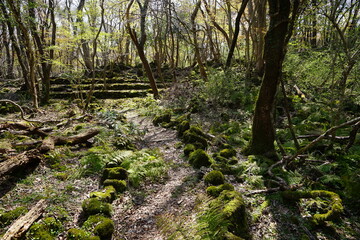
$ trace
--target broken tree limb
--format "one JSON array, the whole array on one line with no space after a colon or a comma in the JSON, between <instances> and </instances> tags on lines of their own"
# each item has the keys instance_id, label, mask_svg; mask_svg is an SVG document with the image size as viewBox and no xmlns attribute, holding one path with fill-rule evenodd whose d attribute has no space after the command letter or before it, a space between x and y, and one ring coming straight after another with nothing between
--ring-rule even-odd
<instances>
[{"instance_id":1,"label":"broken tree limb","mask_svg":"<svg viewBox=\"0 0 360 240\"><path fill-rule=\"evenodd\" d=\"M88 139L89 139L100 133L100 130L96 129L93 129L86 132L76 135L68 137L58 136L49 136L45 138L41 146L40 147L40 151L43 152L47 152L54 149L56 144L57 145L63 145L65 144L74 145L82 143L86 143Z\"/></svg>"},{"instance_id":2,"label":"broken tree limb","mask_svg":"<svg viewBox=\"0 0 360 240\"><path fill-rule=\"evenodd\" d=\"M5 122L0 124L0 130L6 129L9 130L9 129L16 130L25 131L28 133L26 134L24 133L26 132L20 132L20 134L26 135L31 134L37 135L43 138L49 135L48 133L37 127L28 126L27 124L19 123L14 122L14 123ZM49 129L45 129L43 130L49 131Z\"/></svg>"},{"instance_id":3,"label":"broken tree limb","mask_svg":"<svg viewBox=\"0 0 360 240\"><path fill-rule=\"evenodd\" d=\"M31 163L35 163L39 161L40 161L40 154L38 150L34 149L33 150L27 151L12 157L2 162L0 162L0 176L3 176L14 171L16 169L27 165Z\"/></svg>"},{"instance_id":4,"label":"broken tree limb","mask_svg":"<svg viewBox=\"0 0 360 240\"><path fill-rule=\"evenodd\" d=\"M8 99L3 99L1 100L0 101L0 102L9 103L13 105L19 109L21 113L21 119L28 122L40 123L44 123L41 121L37 120L33 120L27 119L25 118L25 114L22 107L20 105L13 101Z\"/></svg>"},{"instance_id":5,"label":"broken tree limb","mask_svg":"<svg viewBox=\"0 0 360 240\"><path fill-rule=\"evenodd\" d=\"M355 124L355 125L359 123L357 122L360 122L360 117L356 117L358 118L355 118L346 122L336 126L334 126L329 129L322 134L307 145L306 146L302 148L293 155L287 158L284 157L283 160L285 160L285 165L286 165L295 159L300 155L312 147L317 143L331 134L338 129L342 128L343 127Z\"/></svg>"},{"instance_id":6,"label":"broken tree limb","mask_svg":"<svg viewBox=\"0 0 360 240\"><path fill-rule=\"evenodd\" d=\"M39 218L40 218L44 211L47 206L46 201L43 199L37 202L37 203L28 213L21 217L13 223L5 234L2 238L4 240L10 240L17 239L21 238L35 221Z\"/></svg>"}]
</instances>

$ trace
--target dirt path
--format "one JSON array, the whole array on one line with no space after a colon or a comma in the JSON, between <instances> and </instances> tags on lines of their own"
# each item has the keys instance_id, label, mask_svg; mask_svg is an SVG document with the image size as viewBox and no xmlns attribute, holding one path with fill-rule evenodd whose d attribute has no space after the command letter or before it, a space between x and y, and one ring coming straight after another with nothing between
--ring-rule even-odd
<instances>
[{"instance_id":1,"label":"dirt path","mask_svg":"<svg viewBox=\"0 0 360 240\"><path fill-rule=\"evenodd\" d=\"M113 219L115 220L116 229L112 239L123 239L134 240L139 239L144 240L148 239L155 240L165 239L161 234L157 226L157 219L160 215L169 214L173 216L177 216L184 211L191 211L194 207L196 194L204 189L198 179L195 171L190 167L185 165L181 157L182 150L175 147L179 140L176 135L176 131L153 126L149 119L138 117L134 111L127 114L128 121L132 122L140 126L140 130L145 130L146 132L140 142L141 147L152 148L158 148L163 155L165 161L171 163L171 167L168 173L168 177L164 183L155 183L145 186L137 192L127 192L123 197L118 199L113 203L114 209Z\"/></svg>"}]
</instances>

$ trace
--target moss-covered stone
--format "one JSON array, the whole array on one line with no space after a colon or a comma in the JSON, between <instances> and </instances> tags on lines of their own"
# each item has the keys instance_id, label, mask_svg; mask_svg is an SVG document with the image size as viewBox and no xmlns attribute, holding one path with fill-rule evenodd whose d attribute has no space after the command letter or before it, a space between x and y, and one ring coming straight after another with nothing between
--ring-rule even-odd
<instances>
[{"instance_id":1,"label":"moss-covered stone","mask_svg":"<svg viewBox=\"0 0 360 240\"><path fill-rule=\"evenodd\" d=\"M211 165L211 160L207 153L203 150L202 149L198 149L196 150L190 154L189 159L189 163L195 168L199 168L203 166L207 167Z\"/></svg>"},{"instance_id":2,"label":"moss-covered stone","mask_svg":"<svg viewBox=\"0 0 360 240\"><path fill-rule=\"evenodd\" d=\"M167 112L165 112L165 113L154 117L153 122L153 123L155 126L159 126L162 123L169 123L171 120L171 113Z\"/></svg>"},{"instance_id":3,"label":"moss-covered stone","mask_svg":"<svg viewBox=\"0 0 360 240\"><path fill-rule=\"evenodd\" d=\"M228 159L222 156L218 153L214 153L213 155L213 159L218 163L227 163L228 161Z\"/></svg>"},{"instance_id":4,"label":"moss-covered stone","mask_svg":"<svg viewBox=\"0 0 360 240\"><path fill-rule=\"evenodd\" d=\"M234 190L234 186L232 184L228 183L223 183L225 184L222 184L218 186L209 186L206 190L207 194L213 197L218 197L222 191L227 190Z\"/></svg>"},{"instance_id":5,"label":"moss-covered stone","mask_svg":"<svg viewBox=\"0 0 360 240\"><path fill-rule=\"evenodd\" d=\"M33 224L30 228L26 235L27 239L50 240L51 240L55 239L58 234L62 229L62 224L54 218L53 217L49 217L44 219L41 222Z\"/></svg>"},{"instance_id":6,"label":"moss-covered stone","mask_svg":"<svg viewBox=\"0 0 360 240\"><path fill-rule=\"evenodd\" d=\"M215 186L223 184L225 181L225 179L223 173L217 170L213 170L205 175L204 179L205 183L212 185L216 185Z\"/></svg>"},{"instance_id":7,"label":"moss-covered stone","mask_svg":"<svg viewBox=\"0 0 360 240\"><path fill-rule=\"evenodd\" d=\"M211 167L214 171L215 170L222 172L224 174L233 174L235 169L230 165L228 163L220 162L221 163L217 163L211 164L210 168Z\"/></svg>"},{"instance_id":8,"label":"moss-covered stone","mask_svg":"<svg viewBox=\"0 0 360 240\"><path fill-rule=\"evenodd\" d=\"M184 154L185 156L189 156L192 152L196 150L196 147L192 144L186 144L184 148Z\"/></svg>"},{"instance_id":9,"label":"moss-covered stone","mask_svg":"<svg viewBox=\"0 0 360 240\"><path fill-rule=\"evenodd\" d=\"M183 137L184 132L190 129L190 125L189 121L185 120L186 121L182 121L179 125L178 123L177 129L178 135L180 138Z\"/></svg>"},{"instance_id":10,"label":"moss-covered stone","mask_svg":"<svg viewBox=\"0 0 360 240\"><path fill-rule=\"evenodd\" d=\"M99 236L101 240L106 240L111 239L112 235L114 231L114 224L113 220L110 219L100 215L92 215L84 222L83 227L85 229L92 232L97 236Z\"/></svg>"},{"instance_id":11,"label":"moss-covered stone","mask_svg":"<svg viewBox=\"0 0 360 240\"><path fill-rule=\"evenodd\" d=\"M101 201L110 203L114 201L116 198L116 192L115 188L111 185L110 186L106 186L103 191L94 192L90 193L90 197L92 198L96 198L100 200Z\"/></svg>"},{"instance_id":12,"label":"moss-covered stone","mask_svg":"<svg viewBox=\"0 0 360 240\"><path fill-rule=\"evenodd\" d=\"M112 209L110 204L105 202L103 202L96 198L89 198L85 200L84 200L82 204L82 208L85 215L88 216L98 214L102 214L107 216L111 216L111 213Z\"/></svg>"},{"instance_id":13,"label":"moss-covered stone","mask_svg":"<svg viewBox=\"0 0 360 240\"><path fill-rule=\"evenodd\" d=\"M126 180L128 178L128 174L127 170L121 167L114 167L112 168L106 168L104 169L102 177L102 181L105 181L107 179L111 179Z\"/></svg>"},{"instance_id":14,"label":"moss-covered stone","mask_svg":"<svg viewBox=\"0 0 360 240\"><path fill-rule=\"evenodd\" d=\"M97 236L91 236L91 233L81 229L77 229L74 228L70 229L69 229L67 233L67 239L70 240L99 240L101 239Z\"/></svg>"},{"instance_id":15,"label":"moss-covered stone","mask_svg":"<svg viewBox=\"0 0 360 240\"><path fill-rule=\"evenodd\" d=\"M234 165L238 163L238 159L235 157L233 157L229 159L228 164L230 165Z\"/></svg>"},{"instance_id":16,"label":"moss-covered stone","mask_svg":"<svg viewBox=\"0 0 360 240\"><path fill-rule=\"evenodd\" d=\"M314 214L312 218L312 222L316 225L322 224L326 221L333 220L337 219L343 212L343 207L341 199L339 195L333 192L324 190L313 190L311 191L284 191L282 194L283 197L287 199L294 200L298 200L302 198L314 198L320 197L324 198L329 199L329 209L326 213L320 214Z\"/></svg>"},{"instance_id":17,"label":"moss-covered stone","mask_svg":"<svg viewBox=\"0 0 360 240\"><path fill-rule=\"evenodd\" d=\"M249 229L245 209L245 204L243 199L240 193L236 191L225 190L221 192L218 198L217 198L210 204L216 207L217 206L222 206L221 211L224 217L231 223L228 228L229 232L235 235L245 239L250 239Z\"/></svg>"},{"instance_id":18,"label":"moss-covered stone","mask_svg":"<svg viewBox=\"0 0 360 240\"><path fill-rule=\"evenodd\" d=\"M226 233L225 234L225 240L244 240L244 238L242 238L233 234L234 233L228 232Z\"/></svg>"},{"instance_id":19,"label":"moss-covered stone","mask_svg":"<svg viewBox=\"0 0 360 240\"><path fill-rule=\"evenodd\" d=\"M24 214L28 211L26 207L22 207L22 206L6 212L0 212L0 227L2 228L8 225L13 221L19 217Z\"/></svg>"},{"instance_id":20,"label":"moss-covered stone","mask_svg":"<svg viewBox=\"0 0 360 240\"><path fill-rule=\"evenodd\" d=\"M221 150L219 154L220 154L220 156L230 159L229 158L236 156L236 150L232 148L227 148L229 149L225 149Z\"/></svg>"},{"instance_id":21,"label":"moss-covered stone","mask_svg":"<svg viewBox=\"0 0 360 240\"><path fill-rule=\"evenodd\" d=\"M126 181L122 180L112 179L106 179L103 183L104 186L113 186L115 188L118 193L122 193L126 191L127 187L127 185Z\"/></svg>"},{"instance_id":22,"label":"moss-covered stone","mask_svg":"<svg viewBox=\"0 0 360 240\"><path fill-rule=\"evenodd\" d=\"M203 137L194 133L189 130L188 130L184 132L183 137L183 142L187 144L193 144L196 148L205 149L208 147L208 143L206 139Z\"/></svg>"}]
</instances>

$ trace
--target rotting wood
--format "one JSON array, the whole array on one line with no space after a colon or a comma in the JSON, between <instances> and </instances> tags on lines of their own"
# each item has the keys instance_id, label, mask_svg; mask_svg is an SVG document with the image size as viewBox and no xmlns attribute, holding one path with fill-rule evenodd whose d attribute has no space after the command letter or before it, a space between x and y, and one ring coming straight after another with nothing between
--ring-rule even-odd
<instances>
[{"instance_id":1,"label":"rotting wood","mask_svg":"<svg viewBox=\"0 0 360 240\"><path fill-rule=\"evenodd\" d=\"M14 222L2 238L2 240L9 240L18 239L22 237L30 227L43 213L47 205L46 201L43 199L39 201L38 201L36 205L26 214Z\"/></svg>"},{"instance_id":2,"label":"rotting wood","mask_svg":"<svg viewBox=\"0 0 360 240\"><path fill-rule=\"evenodd\" d=\"M96 129L93 129L86 132L76 135L68 137L58 136L49 136L45 138L41 146L40 147L40 151L44 153L54 149L56 144L57 145L63 145L65 144L74 145L82 143L86 143L88 139L89 139L100 133L100 130Z\"/></svg>"},{"instance_id":3,"label":"rotting wood","mask_svg":"<svg viewBox=\"0 0 360 240\"><path fill-rule=\"evenodd\" d=\"M40 161L40 154L38 150L37 149L33 149L22 153L12 157L7 160L0 162L0 176L4 176L4 175L9 173L20 167L22 167L28 164L33 163Z\"/></svg>"}]
</instances>

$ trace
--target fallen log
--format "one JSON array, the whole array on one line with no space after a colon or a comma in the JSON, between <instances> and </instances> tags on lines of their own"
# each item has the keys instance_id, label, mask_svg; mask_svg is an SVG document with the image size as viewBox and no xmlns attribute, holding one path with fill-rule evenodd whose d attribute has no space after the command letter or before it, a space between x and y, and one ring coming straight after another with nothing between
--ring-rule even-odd
<instances>
[{"instance_id":1,"label":"fallen log","mask_svg":"<svg viewBox=\"0 0 360 240\"><path fill-rule=\"evenodd\" d=\"M47 152L54 149L56 144L57 145L63 145L65 144L74 145L82 143L86 143L88 139L89 139L100 133L100 130L96 129L92 129L87 132L81 133L80 134L68 137L58 136L49 136L45 138L42 144L39 149L42 153Z\"/></svg>"},{"instance_id":2,"label":"fallen log","mask_svg":"<svg viewBox=\"0 0 360 240\"><path fill-rule=\"evenodd\" d=\"M39 161L40 161L40 154L38 150L37 149L33 149L22 153L12 157L2 162L0 162L0 176L3 176L14 171L16 169L27 165L31 163L35 163Z\"/></svg>"},{"instance_id":3,"label":"fallen log","mask_svg":"<svg viewBox=\"0 0 360 240\"><path fill-rule=\"evenodd\" d=\"M25 215L21 217L13 223L2 238L4 240L9 240L18 239L22 237L31 226L43 213L47 205L44 199L42 199Z\"/></svg>"}]
</instances>

